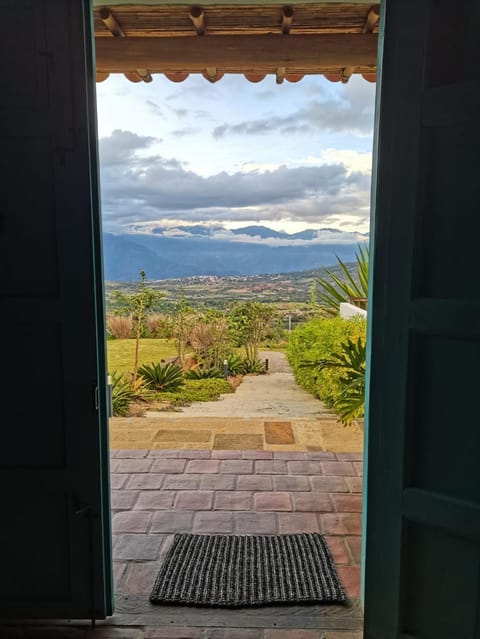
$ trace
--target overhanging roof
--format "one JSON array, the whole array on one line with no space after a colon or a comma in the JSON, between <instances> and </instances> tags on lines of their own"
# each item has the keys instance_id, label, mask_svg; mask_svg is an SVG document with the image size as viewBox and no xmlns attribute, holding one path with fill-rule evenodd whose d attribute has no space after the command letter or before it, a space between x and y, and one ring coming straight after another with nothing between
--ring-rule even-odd
<instances>
[{"instance_id":1,"label":"overhanging roof","mask_svg":"<svg viewBox=\"0 0 480 639\"><path fill-rule=\"evenodd\" d=\"M191 73L200 73L214 83L226 73L240 73L252 81L260 81L267 73L275 74L279 83L284 80L297 81L306 74L323 74L333 81L347 81L353 73L361 73L368 81L375 81L379 5L360 3L336 3L264 4L206 4L201 6L154 4L116 4L94 8L94 21L97 63L97 80L102 81L111 73L124 73L132 81L151 81L153 74L162 73L174 81L181 81Z\"/></svg>"}]
</instances>

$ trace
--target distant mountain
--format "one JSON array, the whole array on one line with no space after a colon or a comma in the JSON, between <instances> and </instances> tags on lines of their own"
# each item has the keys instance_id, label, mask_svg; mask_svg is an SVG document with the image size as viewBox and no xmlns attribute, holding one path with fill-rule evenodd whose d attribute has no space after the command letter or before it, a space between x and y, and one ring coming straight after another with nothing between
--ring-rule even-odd
<instances>
[{"instance_id":1,"label":"distant mountain","mask_svg":"<svg viewBox=\"0 0 480 639\"><path fill-rule=\"evenodd\" d=\"M104 266L106 279L116 281L132 281L137 279L140 270L145 270L149 279L164 279L205 275L228 276L271 274L305 270L335 264L337 255L345 261L353 261L357 243L333 243L329 244L309 243L275 246L260 242L248 242L213 239L210 235L175 236L159 234L132 234L116 235L104 233ZM297 238L286 233L288 239L309 239L309 237ZM264 229L267 227L246 227L256 229Z\"/></svg>"}]
</instances>

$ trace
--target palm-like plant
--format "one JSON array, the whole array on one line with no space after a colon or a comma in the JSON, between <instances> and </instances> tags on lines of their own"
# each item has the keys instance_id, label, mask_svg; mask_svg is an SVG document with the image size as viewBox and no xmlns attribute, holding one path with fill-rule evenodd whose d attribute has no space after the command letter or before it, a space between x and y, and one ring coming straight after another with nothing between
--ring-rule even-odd
<instances>
[{"instance_id":1,"label":"palm-like plant","mask_svg":"<svg viewBox=\"0 0 480 639\"><path fill-rule=\"evenodd\" d=\"M149 365L144 365L138 368L138 373L145 381L148 388L158 391L173 391L175 390L184 383L182 369L176 364L171 363L163 365L156 363L152 363Z\"/></svg>"},{"instance_id":2,"label":"palm-like plant","mask_svg":"<svg viewBox=\"0 0 480 639\"><path fill-rule=\"evenodd\" d=\"M353 274L341 259L337 257L338 265L341 271L341 275L338 275L328 268L324 268L324 276L315 279L313 286L315 295L324 308L329 315L338 315L340 303L348 302L352 299L367 299L368 295L368 276L369 250L367 246L358 245L358 250L355 255L356 259L356 263Z\"/></svg>"},{"instance_id":3,"label":"palm-like plant","mask_svg":"<svg viewBox=\"0 0 480 639\"><path fill-rule=\"evenodd\" d=\"M196 380L207 379L222 378L223 376L222 371L214 367L208 368L199 368L191 369L185 373L185 379Z\"/></svg>"},{"instance_id":4,"label":"palm-like plant","mask_svg":"<svg viewBox=\"0 0 480 639\"><path fill-rule=\"evenodd\" d=\"M364 414L365 392L366 348L366 344L360 336L356 341L349 339L345 342L342 342L340 352L331 354L331 359L317 362L317 367L320 371L325 368L338 368L343 369L346 373L339 379L343 386L343 390L334 402L334 407L337 411L343 424L347 425Z\"/></svg>"},{"instance_id":5,"label":"palm-like plant","mask_svg":"<svg viewBox=\"0 0 480 639\"><path fill-rule=\"evenodd\" d=\"M120 373L115 371L111 373L112 381L112 394L113 416L125 416L128 414L130 405L133 401L144 399L146 386L144 379L139 376L133 383L131 375Z\"/></svg>"}]
</instances>

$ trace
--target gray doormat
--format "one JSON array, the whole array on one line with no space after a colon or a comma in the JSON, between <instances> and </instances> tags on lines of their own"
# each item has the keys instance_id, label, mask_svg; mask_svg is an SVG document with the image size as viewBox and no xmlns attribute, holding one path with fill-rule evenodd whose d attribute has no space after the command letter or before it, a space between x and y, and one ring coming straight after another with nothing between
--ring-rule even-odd
<instances>
[{"instance_id":1,"label":"gray doormat","mask_svg":"<svg viewBox=\"0 0 480 639\"><path fill-rule=\"evenodd\" d=\"M303 534L243 536L177 534L160 570L149 600L157 604L183 604L200 606L239 607L286 603L343 603L346 599L344 589L338 577L332 557L323 536L315 533Z\"/></svg>"}]
</instances>

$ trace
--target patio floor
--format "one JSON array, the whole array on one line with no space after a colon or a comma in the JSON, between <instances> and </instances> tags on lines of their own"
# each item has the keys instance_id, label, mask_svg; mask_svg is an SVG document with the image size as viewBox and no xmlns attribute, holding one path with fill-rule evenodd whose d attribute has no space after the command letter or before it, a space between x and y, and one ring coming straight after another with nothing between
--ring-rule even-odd
<instances>
[{"instance_id":1,"label":"patio floor","mask_svg":"<svg viewBox=\"0 0 480 639\"><path fill-rule=\"evenodd\" d=\"M235 450L117 450L111 452L114 575L116 595L116 614L107 624L143 627L146 633L138 637L201 639L356 639L361 637L362 614L358 601L360 577L362 458L361 453ZM148 598L161 562L176 532L254 534L321 532L327 539L349 598L348 606L279 606L237 610L199 609L174 606L151 606Z\"/></svg>"}]
</instances>

